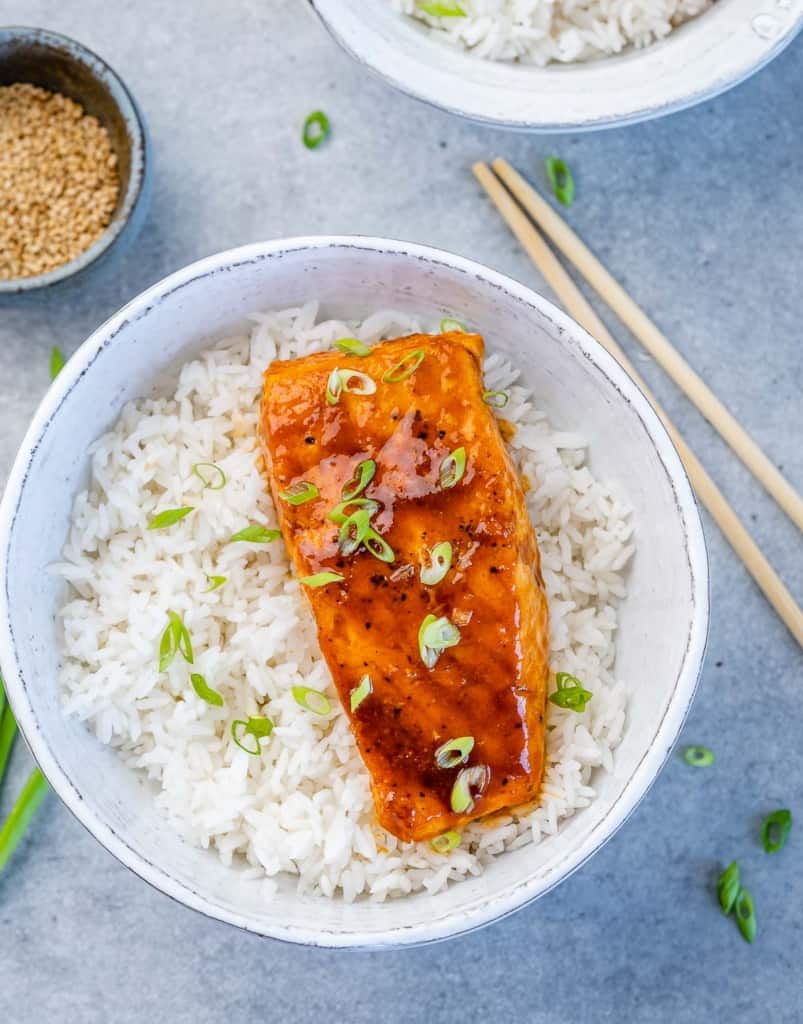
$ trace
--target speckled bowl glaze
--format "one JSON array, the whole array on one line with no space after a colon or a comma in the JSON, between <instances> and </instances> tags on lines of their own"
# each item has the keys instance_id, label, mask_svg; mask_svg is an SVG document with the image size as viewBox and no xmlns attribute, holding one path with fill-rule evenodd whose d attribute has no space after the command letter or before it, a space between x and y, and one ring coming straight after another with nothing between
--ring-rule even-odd
<instances>
[{"instance_id":1,"label":"speckled bowl glaze","mask_svg":"<svg viewBox=\"0 0 803 1024\"><path fill-rule=\"evenodd\" d=\"M73 39L38 28L20 27L0 27L0 85L26 82L54 92L60 92L81 105L87 113L96 117L107 130L116 155L121 187L117 205L110 222L100 237L87 249L74 259L43 274L11 280L0 279L0 294L26 291L54 284L73 276L99 259L125 234L133 237L143 215L149 164L147 135L143 119L131 95L119 77L101 58Z\"/></svg>"},{"instance_id":2,"label":"speckled bowl glaze","mask_svg":"<svg viewBox=\"0 0 803 1024\"><path fill-rule=\"evenodd\" d=\"M415 20L398 15L386 0L308 0L331 34L357 61L405 93L457 115L503 127L542 132L590 130L646 120L684 109L733 87L774 58L803 27L803 0L716 0L714 6L649 47L590 62L537 67L477 59L442 42Z\"/></svg>"},{"instance_id":3,"label":"speckled bowl glaze","mask_svg":"<svg viewBox=\"0 0 803 1024\"><path fill-rule=\"evenodd\" d=\"M12 707L29 746L56 792L85 826L118 859L157 888L190 907L258 934L310 945L375 949L429 942L464 933L510 913L548 891L591 857L628 817L666 761L689 709L703 658L708 622L707 554L696 504L677 454L653 410L619 365L582 329L542 297L514 281L467 259L414 244L355 237L322 237L261 243L213 256L180 270L138 296L92 334L51 386L27 434L13 468L0 509L0 658ZM599 775L597 801L564 823L556 837L500 856L481 874L433 896L421 893L381 904L362 899L352 904L297 893L294 879L282 877L275 901L262 905L257 887L212 854L184 843L158 813L146 785L77 721L63 715L57 676L58 651L54 619L64 596L63 584L48 574L47 565L60 557L75 493L87 484L90 442L110 427L127 400L156 393L183 363L218 336L243 326L248 311L297 305L315 296L324 316L359 317L387 306L415 312L427 321L458 315L486 337L488 346L513 358L557 428L579 430L591 440L591 463L597 475L618 482L634 506L638 545L620 615L617 674L633 688L626 731L616 754L614 774Z\"/></svg>"}]
</instances>

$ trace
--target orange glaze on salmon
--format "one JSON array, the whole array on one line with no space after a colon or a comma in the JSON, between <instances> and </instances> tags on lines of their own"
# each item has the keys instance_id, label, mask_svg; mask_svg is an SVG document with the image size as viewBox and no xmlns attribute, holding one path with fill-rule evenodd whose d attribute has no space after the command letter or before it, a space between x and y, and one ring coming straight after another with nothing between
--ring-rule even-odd
<instances>
[{"instance_id":1,"label":"orange glaze on salmon","mask_svg":"<svg viewBox=\"0 0 803 1024\"><path fill-rule=\"evenodd\" d=\"M285 540L300 578L330 569L344 580L305 589L317 621L319 641L370 776L378 820L402 840L425 840L493 811L534 799L543 776L548 646L548 616L537 545L521 487L493 414L484 402L481 366L484 347L481 336L454 332L438 336L416 335L378 344L362 359L335 351L271 364L264 376L260 432L269 479ZM362 546L348 557L339 551L339 526L327 517L362 460L375 461L376 473L359 497L379 503L370 524L392 548L393 563L381 561ZM425 666L419 650L419 630L426 615L443 616L459 628L459 643L441 651L432 669ZM377 385L373 394L341 393L333 405L324 396L334 369L359 371ZM485 766L485 785L469 788L474 803L459 814L452 809L451 793L459 773L466 766ZM419 573L435 543L451 542L452 563L444 578L432 587L422 584ZM439 768L435 753L443 743L459 737L472 737L475 743L465 763ZM441 487L442 460L461 447L466 451L465 473L453 487ZM404 380L385 383L382 378L406 356L421 352L424 358ZM280 496L288 487L306 482L316 485L318 496L295 506ZM349 697L366 673L372 690L352 713Z\"/></svg>"}]
</instances>

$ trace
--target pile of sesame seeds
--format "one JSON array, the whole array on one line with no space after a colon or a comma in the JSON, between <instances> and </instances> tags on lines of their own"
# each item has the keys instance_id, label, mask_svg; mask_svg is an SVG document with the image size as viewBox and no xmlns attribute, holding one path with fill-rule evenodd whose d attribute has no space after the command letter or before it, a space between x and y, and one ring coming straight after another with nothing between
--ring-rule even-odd
<instances>
[{"instance_id":1,"label":"pile of sesame seeds","mask_svg":"<svg viewBox=\"0 0 803 1024\"><path fill-rule=\"evenodd\" d=\"M25 83L0 86L0 279L18 279L45 273L77 257L97 240L111 220L121 190L116 157L107 132L97 118L87 115L81 106L65 96Z\"/></svg>"}]
</instances>

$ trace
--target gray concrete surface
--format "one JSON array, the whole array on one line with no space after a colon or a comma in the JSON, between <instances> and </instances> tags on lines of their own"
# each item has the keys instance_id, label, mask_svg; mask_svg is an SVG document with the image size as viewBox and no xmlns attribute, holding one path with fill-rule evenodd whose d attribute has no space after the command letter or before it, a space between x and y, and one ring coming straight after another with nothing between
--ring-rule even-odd
<instances>
[{"instance_id":1,"label":"gray concrete surface","mask_svg":"<svg viewBox=\"0 0 803 1024\"><path fill-rule=\"evenodd\" d=\"M543 285L467 171L472 161L500 153L539 181L542 155L553 150L570 160L578 182L572 223L798 486L803 486L801 431L803 272L801 40L755 78L721 98L664 121L591 135L551 138L514 136L461 123L395 94L352 65L311 17L302 0L206 0L171 4L150 0L0 0L0 23L32 23L74 35L107 58L127 80L148 118L154 144L155 188L147 222L136 244L59 290L0 300L0 474L5 474L48 379L48 352L55 343L72 352L88 332L143 287L196 257L250 240L318 231L377 233L432 243L479 259L543 290ZM703 683L683 738L716 749L717 765L706 771L690 769L675 755L634 817L605 849L559 889L519 914L460 941L397 954L337 954L281 946L208 921L151 890L111 859L51 796L0 887L0 1020L5 1024L259 1021L328 1022L512 1020L556 1024L770 1020L782 1024L801 1020L803 781L800 651L709 520L714 615ZM643 372L796 595L803 600L800 536L700 416L648 360ZM719 913L711 890L719 865L737 856L758 908L759 937L751 948ZM800 818L787 849L769 858L756 841L760 817L775 806L790 806ZM335 128L330 144L310 153L299 142L299 122L314 108L325 107ZM0 803L4 813L31 764L19 746ZM640 356L631 339L613 324L631 354Z\"/></svg>"}]
</instances>

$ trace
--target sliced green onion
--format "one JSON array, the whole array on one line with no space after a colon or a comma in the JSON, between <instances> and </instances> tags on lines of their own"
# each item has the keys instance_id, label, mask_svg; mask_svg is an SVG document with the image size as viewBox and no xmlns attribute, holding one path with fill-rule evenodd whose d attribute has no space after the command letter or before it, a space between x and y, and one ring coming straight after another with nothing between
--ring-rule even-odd
<instances>
[{"instance_id":1,"label":"sliced green onion","mask_svg":"<svg viewBox=\"0 0 803 1024\"><path fill-rule=\"evenodd\" d=\"M467 331L466 326L458 320L449 318L445 318L440 323L440 333L466 333Z\"/></svg>"},{"instance_id":2,"label":"sliced green onion","mask_svg":"<svg viewBox=\"0 0 803 1024\"><path fill-rule=\"evenodd\" d=\"M48 790L48 784L40 770L36 767L28 778L11 812L0 830L0 873L4 869L25 833L32 819Z\"/></svg>"},{"instance_id":3,"label":"sliced green onion","mask_svg":"<svg viewBox=\"0 0 803 1024\"><path fill-rule=\"evenodd\" d=\"M299 578L300 582L306 586L313 588L317 588L325 586L331 583L340 582L344 582L344 577L336 572L330 571L323 571L316 574Z\"/></svg>"},{"instance_id":4,"label":"sliced green onion","mask_svg":"<svg viewBox=\"0 0 803 1024\"><path fill-rule=\"evenodd\" d=\"M416 6L423 12L435 17L462 17L466 16L462 7L457 3L444 0L418 0Z\"/></svg>"},{"instance_id":5,"label":"sliced green onion","mask_svg":"<svg viewBox=\"0 0 803 1024\"><path fill-rule=\"evenodd\" d=\"M426 567L422 566L420 572L420 578L422 583L429 586L433 586L443 580L451 566L453 551L451 543L447 541L434 545L430 552L430 565Z\"/></svg>"},{"instance_id":6,"label":"sliced green onion","mask_svg":"<svg viewBox=\"0 0 803 1024\"><path fill-rule=\"evenodd\" d=\"M209 687L203 675L193 672L190 676L191 683L195 692L200 699L213 706L223 706L224 702L223 697L216 691Z\"/></svg>"},{"instance_id":7,"label":"sliced green onion","mask_svg":"<svg viewBox=\"0 0 803 1024\"><path fill-rule=\"evenodd\" d=\"M49 368L51 381L54 381L65 365L66 361L64 356L60 349L56 346L54 346L51 351Z\"/></svg>"},{"instance_id":8,"label":"sliced green onion","mask_svg":"<svg viewBox=\"0 0 803 1024\"><path fill-rule=\"evenodd\" d=\"M585 690L578 679L568 673L561 672L556 675L557 691L549 695L550 702L562 708L570 709L579 713L584 711L586 705L593 695L590 691Z\"/></svg>"},{"instance_id":9,"label":"sliced green onion","mask_svg":"<svg viewBox=\"0 0 803 1024\"><path fill-rule=\"evenodd\" d=\"M327 514L327 518L338 524L344 524L349 517L353 513L346 511L353 508L354 510L363 509L368 513L369 518L376 514L380 508L380 503L372 499L362 498L353 498L341 502L337 505Z\"/></svg>"},{"instance_id":10,"label":"sliced green onion","mask_svg":"<svg viewBox=\"0 0 803 1024\"><path fill-rule=\"evenodd\" d=\"M724 870L719 879L717 885L717 893L720 905L724 914L729 914L733 908L740 888L740 874L738 864L734 861Z\"/></svg>"},{"instance_id":11,"label":"sliced green onion","mask_svg":"<svg viewBox=\"0 0 803 1024\"><path fill-rule=\"evenodd\" d=\"M350 707L352 714L356 711L365 699L369 696L372 691L372 683L369 675L365 674L360 680L357 686L350 693Z\"/></svg>"},{"instance_id":12,"label":"sliced green onion","mask_svg":"<svg viewBox=\"0 0 803 1024\"><path fill-rule=\"evenodd\" d=\"M734 906L738 927L744 939L749 943L753 942L756 934L757 926L752 898L749 892L743 886L739 890Z\"/></svg>"},{"instance_id":13,"label":"sliced green onion","mask_svg":"<svg viewBox=\"0 0 803 1024\"><path fill-rule=\"evenodd\" d=\"M338 370L342 385L343 392L363 396L374 394L377 389L376 382L368 375L360 371L351 369Z\"/></svg>"},{"instance_id":14,"label":"sliced green onion","mask_svg":"<svg viewBox=\"0 0 803 1024\"><path fill-rule=\"evenodd\" d=\"M435 759L439 768L446 769L453 768L462 763L466 763L476 742L472 736L464 736L449 740L437 748L435 752Z\"/></svg>"},{"instance_id":15,"label":"sliced green onion","mask_svg":"<svg viewBox=\"0 0 803 1024\"><path fill-rule=\"evenodd\" d=\"M418 349L407 354L392 367L383 374L382 381L386 383L395 383L403 381L412 375L418 368L425 357L425 350Z\"/></svg>"},{"instance_id":16,"label":"sliced green onion","mask_svg":"<svg viewBox=\"0 0 803 1024\"><path fill-rule=\"evenodd\" d=\"M571 206L574 199L575 185L570 169L564 160L553 156L547 156L544 161L547 177L554 193L559 202L566 207Z\"/></svg>"},{"instance_id":17,"label":"sliced green onion","mask_svg":"<svg viewBox=\"0 0 803 1024\"><path fill-rule=\"evenodd\" d=\"M714 763L715 759L714 753L706 746L689 746L685 748L683 755L684 760L688 765L698 767L707 767Z\"/></svg>"},{"instance_id":18,"label":"sliced green onion","mask_svg":"<svg viewBox=\"0 0 803 1024\"><path fill-rule=\"evenodd\" d=\"M343 555L349 555L355 552L363 541L370 527L370 519L368 511L363 508L358 508L355 512L348 516L341 525L339 532L339 549Z\"/></svg>"},{"instance_id":19,"label":"sliced green onion","mask_svg":"<svg viewBox=\"0 0 803 1024\"><path fill-rule=\"evenodd\" d=\"M180 616L172 611L168 611L168 624L161 637L159 653L159 671L164 673L173 661L177 653L181 653L187 663L193 664L193 653L190 635Z\"/></svg>"},{"instance_id":20,"label":"sliced green onion","mask_svg":"<svg viewBox=\"0 0 803 1024\"><path fill-rule=\"evenodd\" d=\"M227 582L227 577L223 575L206 575L206 578L209 583L208 588L202 593L209 593L219 588Z\"/></svg>"},{"instance_id":21,"label":"sliced green onion","mask_svg":"<svg viewBox=\"0 0 803 1024\"><path fill-rule=\"evenodd\" d=\"M484 392L482 397L484 402L491 407L497 409L505 408L508 404L510 399L507 392L500 390L490 390Z\"/></svg>"},{"instance_id":22,"label":"sliced green onion","mask_svg":"<svg viewBox=\"0 0 803 1024\"><path fill-rule=\"evenodd\" d=\"M194 506L186 506L181 508L169 509L159 513L150 520L147 526L147 530L154 530L167 528L177 523L183 519L194 510Z\"/></svg>"},{"instance_id":23,"label":"sliced green onion","mask_svg":"<svg viewBox=\"0 0 803 1024\"><path fill-rule=\"evenodd\" d=\"M328 137L331 131L330 123L328 118L322 111L318 110L309 114L304 122L302 136L302 140L305 146L309 149L315 149Z\"/></svg>"},{"instance_id":24,"label":"sliced green onion","mask_svg":"<svg viewBox=\"0 0 803 1024\"><path fill-rule=\"evenodd\" d=\"M339 339L334 342L335 347L346 354L361 358L370 354L371 348L359 339L351 337L347 337Z\"/></svg>"},{"instance_id":25,"label":"sliced green onion","mask_svg":"<svg viewBox=\"0 0 803 1024\"><path fill-rule=\"evenodd\" d=\"M214 463L200 462L194 465L192 471L204 484L204 488L216 491L221 489L227 484L227 476L220 466ZM211 471L208 475L204 473L205 469Z\"/></svg>"},{"instance_id":26,"label":"sliced green onion","mask_svg":"<svg viewBox=\"0 0 803 1024\"><path fill-rule=\"evenodd\" d=\"M294 506L299 506L319 496L319 491L316 485L307 481L299 481L285 490L280 492L279 495L285 501Z\"/></svg>"},{"instance_id":27,"label":"sliced green onion","mask_svg":"<svg viewBox=\"0 0 803 1024\"><path fill-rule=\"evenodd\" d=\"M246 720L233 720L231 727L231 735L236 745L250 755L259 756L261 752L260 739L270 736L274 728L273 722L268 717L250 717ZM242 741L247 735L253 738L254 744L250 746L245 745Z\"/></svg>"},{"instance_id":28,"label":"sliced green onion","mask_svg":"<svg viewBox=\"0 0 803 1024\"><path fill-rule=\"evenodd\" d=\"M418 636L420 656L427 668L432 669L436 663L443 650L457 645L460 640L460 630L444 616L438 618L430 613L424 619L420 627Z\"/></svg>"},{"instance_id":29,"label":"sliced green onion","mask_svg":"<svg viewBox=\"0 0 803 1024\"><path fill-rule=\"evenodd\" d=\"M292 694L295 700L302 708L318 715L325 715L331 712L331 704L327 696L322 692L312 688L301 685L292 687Z\"/></svg>"},{"instance_id":30,"label":"sliced green onion","mask_svg":"<svg viewBox=\"0 0 803 1024\"><path fill-rule=\"evenodd\" d=\"M461 841L460 833L454 830L450 830L434 838L430 842L431 848L440 854L447 854L457 847Z\"/></svg>"},{"instance_id":31,"label":"sliced green onion","mask_svg":"<svg viewBox=\"0 0 803 1024\"><path fill-rule=\"evenodd\" d=\"M341 498L345 501L349 501L355 498L364 491L373 478L376 472L376 462L371 459L367 459L361 461L357 466L353 475L343 486Z\"/></svg>"},{"instance_id":32,"label":"sliced green onion","mask_svg":"<svg viewBox=\"0 0 803 1024\"><path fill-rule=\"evenodd\" d=\"M379 560L387 563L391 563L395 561L395 554L392 548L378 532L369 527L363 541L365 547L373 556Z\"/></svg>"},{"instance_id":33,"label":"sliced green onion","mask_svg":"<svg viewBox=\"0 0 803 1024\"><path fill-rule=\"evenodd\" d=\"M336 405L343 389L343 383L338 369L334 369L330 374L327 383L325 394L326 402L330 405Z\"/></svg>"},{"instance_id":34,"label":"sliced green onion","mask_svg":"<svg viewBox=\"0 0 803 1024\"><path fill-rule=\"evenodd\" d=\"M269 529L260 525L249 525L236 533L230 537L230 542L269 543L273 542L281 536L281 531L277 529Z\"/></svg>"},{"instance_id":35,"label":"sliced green onion","mask_svg":"<svg viewBox=\"0 0 803 1024\"><path fill-rule=\"evenodd\" d=\"M770 813L765 819L762 825L762 841L764 849L767 853L773 853L779 851L785 844L791 831L792 823L792 815L788 809L780 809Z\"/></svg>"},{"instance_id":36,"label":"sliced green onion","mask_svg":"<svg viewBox=\"0 0 803 1024\"><path fill-rule=\"evenodd\" d=\"M461 769L455 781L451 793L451 807L454 812L460 814L468 813L473 809L476 797L484 791L490 779L490 771L486 765L477 765Z\"/></svg>"},{"instance_id":37,"label":"sliced green onion","mask_svg":"<svg viewBox=\"0 0 803 1024\"><path fill-rule=\"evenodd\" d=\"M10 755L18 730L16 721L10 707L7 703L0 717L0 782L2 782Z\"/></svg>"},{"instance_id":38,"label":"sliced green onion","mask_svg":"<svg viewBox=\"0 0 803 1024\"><path fill-rule=\"evenodd\" d=\"M441 488L446 489L454 487L460 480L464 474L466 466L466 453L465 448L461 446L444 458L441 464L439 472L439 480Z\"/></svg>"}]
</instances>

